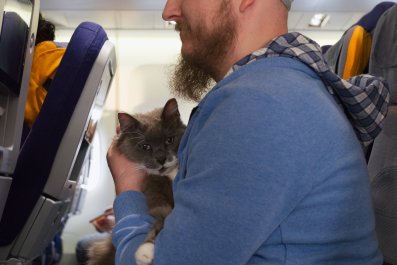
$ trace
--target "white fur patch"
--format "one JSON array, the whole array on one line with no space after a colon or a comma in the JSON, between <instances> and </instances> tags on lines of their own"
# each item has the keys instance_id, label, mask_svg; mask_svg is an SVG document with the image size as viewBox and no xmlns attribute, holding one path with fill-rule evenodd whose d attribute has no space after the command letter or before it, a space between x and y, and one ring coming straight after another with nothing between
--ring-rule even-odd
<instances>
[{"instance_id":1,"label":"white fur patch","mask_svg":"<svg viewBox=\"0 0 397 265\"><path fill-rule=\"evenodd\" d=\"M176 156L173 156L171 161L166 162L164 165L153 169L145 167L146 172L149 174L165 176L167 176L172 180L174 179L177 172L178 163L177 165L177 163L178 161ZM159 171L164 167L166 170L162 172Z\"/></svg>"},{"instance_id":2,"label":"white fur patch","mask_svg":"<svg viewBox=\"0 0 397 265\"><path fill-rule=\"evenodd\" d=\"M164 165L164 167L169 168L175 168L173 167L177 166L177 157L175 156L173 156L171 161L167 161Z\"/></svg>"},{"instance_id":3,"label":"white fur patch","mask_svg":"<svg viewBox=\"0 0 397 265\"><path fill-rule=\"evenodd\" d=\"M154 244L149 242L148 242L140 245L135 254L135 258L137 265L149 265L152 263L154 256Z\"/></svg>"},{"instance_id":4,"label":"white fur patch","mask_svg":"<svg viewBox=\"0 0 397 265\"><path fill-rule=\"evenodd\" d=\"M176 175L178 171L178 168L174 168L173 170L169 172L167 176L173 181L174 180Z\"/></svg>"}]
</instances>

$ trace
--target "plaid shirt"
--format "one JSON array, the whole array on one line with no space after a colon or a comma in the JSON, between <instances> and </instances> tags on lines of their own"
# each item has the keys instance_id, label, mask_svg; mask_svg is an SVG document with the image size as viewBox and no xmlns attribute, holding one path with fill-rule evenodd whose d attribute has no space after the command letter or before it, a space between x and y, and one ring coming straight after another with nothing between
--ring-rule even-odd
<instances>
[{"instance_id":1,"label":"plaid shirt","mask_svg":"<svg viewBox=\"0 0 397 265\"><path fill-rule=\"evenodd\" d=\"M334 73L327 64L324 58L319 45L312 40L299 33L293 32L278 37L272 40L268 46L258 50L242 59L233 66L226 75L228 75L247 64L262 58L279 56L292 58L303 62L316 72L325 84L329 92L343 109L352 125L355 132L359 140L365 149L375 138L380 132L383 126L383 122L386 115L390 96L387 83L383 79L368 75L360 75L344 80Z\"/></svg>"}]
</instances>

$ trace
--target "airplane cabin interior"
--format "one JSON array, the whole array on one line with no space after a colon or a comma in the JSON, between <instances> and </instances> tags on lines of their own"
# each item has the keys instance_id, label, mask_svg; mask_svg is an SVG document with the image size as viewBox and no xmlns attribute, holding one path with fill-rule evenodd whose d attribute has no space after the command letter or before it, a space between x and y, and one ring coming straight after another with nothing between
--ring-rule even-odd
<instances>
[{"instance_id":1,"label":"airplane cabin interior","mask_svg":"<svg viewBox=\"0 0 397 265\"><path fill-rule=\"evenodd\" d=\"M161 106L174 95L168 90L168 76L179 55L181 44L173 23L163 21L161 14L166 0L69 1L49 0L0 0L0 222L0 265L49 264L73 265L77 263L75 250L78 240L83 236L95 232L95 228L90 221L112 205L115 195L113 180L106 162L106 152L116 134L117 112L137 113ZM379 245L385 264L397 265L397 24L397 7L394 2L376 1L313 1L295 0L289 13L288 30L301 32L319 44L329 65L335 73L345 79L360 74L370 74L383 77L389 84L390 100L384 126L367 153L368 170L370 178ZM65 49L56 73L50 81L43 104L33 124L29 126L24 119L35 49L35 41L38 34L39 14L55 25L55 47ZM187 123L195 103L182 99L178 99L182 120ZM49 260L49 256L57 262Z\"/></svg>"}]
</instances>

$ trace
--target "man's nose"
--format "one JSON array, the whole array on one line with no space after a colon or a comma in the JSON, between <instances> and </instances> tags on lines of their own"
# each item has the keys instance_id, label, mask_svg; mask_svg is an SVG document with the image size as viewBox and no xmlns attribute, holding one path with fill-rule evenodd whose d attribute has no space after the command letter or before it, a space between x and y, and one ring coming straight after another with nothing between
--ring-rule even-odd
<instances>
[{"instance_id":1,"label":"man's nose","mask_svg":"<svg viewBox=\"0 0 397 265\"><path fill-rule=\"evenodd\" d=\"M167 0L166 4L163 10L162 16L163 20L168 21L175 21L181 16L181 12L179 6L179 0Z\"/></svg>"}]
</instances>

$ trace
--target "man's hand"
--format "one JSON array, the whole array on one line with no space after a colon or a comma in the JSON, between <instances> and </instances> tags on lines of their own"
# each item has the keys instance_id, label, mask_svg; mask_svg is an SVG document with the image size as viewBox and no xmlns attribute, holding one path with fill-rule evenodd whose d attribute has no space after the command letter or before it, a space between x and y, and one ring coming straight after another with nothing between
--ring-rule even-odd
<instances>
[{"instance_id":1,"label":"man's hand","mask_svg":"<svg viewBox=\"0 0 397 265\"><path fill-rule=\"evenodd\" d=\"M114 142L110 146L107 153L107 162L112 175L114 180L116 192L117 195L125 191L135 191L142 192L144 180L146 173L140 166L140 165L129 160L119 151Z\"/></svg>"}]
</instances>

